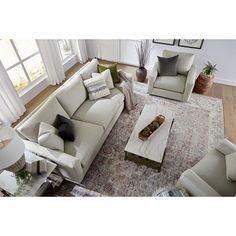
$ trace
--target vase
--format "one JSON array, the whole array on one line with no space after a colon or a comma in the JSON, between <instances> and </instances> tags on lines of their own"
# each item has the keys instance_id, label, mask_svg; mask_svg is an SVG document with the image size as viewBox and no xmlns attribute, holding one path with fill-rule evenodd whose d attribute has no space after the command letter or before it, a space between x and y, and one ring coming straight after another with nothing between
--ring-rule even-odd
<instances>
[{"instance_id":1,"label":"vase","mask_svg":"<svg viewBox=\"0 0 236 236\"><path fill-rule=\"evenodd\" d=\"M207 94L209 90L212 86L213 85L213 81L214 77L210 75L206 75L202 73L198 76L198 77L195 83L194 92L201 94Z\"/></svg>"},{"instance_id":2,"label":"vase","mask_svg":"<svg viewBox=\"0 0 236 236\"><path fill-rule=\"evenodd\" d=\"M144 82L146 78L147 74L147 70L143 67L142 68L138 68L136 71L136 75L137 81L142 82Z\"/></svg>"}]
</instances>

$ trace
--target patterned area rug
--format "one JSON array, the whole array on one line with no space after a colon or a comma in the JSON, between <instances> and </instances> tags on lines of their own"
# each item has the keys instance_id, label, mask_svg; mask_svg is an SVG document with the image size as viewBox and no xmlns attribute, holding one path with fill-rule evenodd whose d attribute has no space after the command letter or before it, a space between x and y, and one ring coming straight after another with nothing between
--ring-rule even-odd
<instances>
[{"instance_id":1,"label":"patterned area rug","mask_svg":"<svg viewBox=\"0 0 236 236\"><path fill-rule=\"evenodd\" d=\"M89 189L93 190L105 195L114 196L150 196L159 188L174 185L180 176L182 172L191 167L196 163L207 153L209 149L215 146L224 137L223 107L220 99L194 94L188 103L184 103L148 95L146 84L135 82L135 92L137 96L138 104L135 109L128 113L124 110L119 118L100 151L93 162L82 183ZM124 160L125 156L124 149L130 134L145 104L151 104L153 103L160 104L175 112L175 120L168 141L165 157L160 172L151 168L138 165L130 161Z\"/></svg>"}]
</instances>

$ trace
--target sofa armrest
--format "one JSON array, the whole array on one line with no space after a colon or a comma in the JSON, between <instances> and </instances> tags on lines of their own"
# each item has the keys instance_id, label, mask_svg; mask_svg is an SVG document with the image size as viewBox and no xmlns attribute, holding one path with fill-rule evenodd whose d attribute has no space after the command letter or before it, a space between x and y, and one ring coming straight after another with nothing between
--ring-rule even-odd
<instances>
[{"instance_id":1,"label":"sofa armrest","mask_svg":"<svg viewBox=\"0 0 236 236\"><path fill-rule=\"evenodd\" d=\"M82 167L81 162L77 158L62 152L50 149L42 146L37 143L26 140L23 140L25 144L26 149L33 153L53 162L57 164L58 168L62 175L75 181L80 182L81 182L84 176Z\"/></svg>"},{"instance_id":2,"label":"sofa armrest","mask_svg":"<svg viewBox=\"0 0 236 236\"><path fill-rule=\"evenodd\" d=\"M231 142L227 139L225 139L221 141L216 147L216 149L220 152L225 155L229 155L230 154L236 152L236 145Z\"/></svg>"},{"instance_id":3,"label":"sofa armrest","mask_svg":"<svg viewBox=\"0 0 236 236\"><path fill-rule=\"evenodd\" d=\"M181 175L177 183L177 187L182 188L187 191L190 195L195 196L219 196L221 195L217 192L200 177L193 171L190 169L188 169Z\"/></svg>"},{"instance_id":4,"label":"sofa armrest","mask_svg":"<svg viewBox=\"0 0 236 236\"><path fill-rule=\"evenodd\" d=\"M183 99L185 103L186 102L188 101L190 97L195 84L197 70L195 65L193 64L188 73L187 76L184 95Z\"/></svg>"},{"instance_id":5,"label":"sofa armrest","mask_svg":"<svg viewBox=\"0 0 236 236\"><path fill-rule=\"evenodd\" d=\"M159 61L157 61L154 65L148 77L148 92L150 93L152 91L154 84L155 81L157 76L158 76Z\"/></svg>"}]
</instances>

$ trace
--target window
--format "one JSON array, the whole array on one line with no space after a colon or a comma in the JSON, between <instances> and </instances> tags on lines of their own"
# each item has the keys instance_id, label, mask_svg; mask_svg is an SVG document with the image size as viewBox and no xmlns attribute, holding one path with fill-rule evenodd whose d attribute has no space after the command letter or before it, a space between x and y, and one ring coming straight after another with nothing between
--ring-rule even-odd
<instances>
[{"instance_id":1,"label":"window","mask_svg":"<svg viewBox=\"0 0 236 236\"><path fill-rule=\"evenodd\" d=\"M8 74L15 88L18 92L32 83L32 82L45 77L46 75L46 71L37 45L35 40L6 40L2 39L0 42L0 59Z\"/></svg>"},{"instance_id":2,"label":"window","mask_svg":"<svg viewBox=\"0 0 236 236\"><path fill-rule=\"evenodd\" d=\"M73 53L72 48L71 41L66 39L59 39L58 41L57 39L58 45L58 46L60 54L62 61L64 61L70 57L71 57Z\"/></svg>"}]
</instances>

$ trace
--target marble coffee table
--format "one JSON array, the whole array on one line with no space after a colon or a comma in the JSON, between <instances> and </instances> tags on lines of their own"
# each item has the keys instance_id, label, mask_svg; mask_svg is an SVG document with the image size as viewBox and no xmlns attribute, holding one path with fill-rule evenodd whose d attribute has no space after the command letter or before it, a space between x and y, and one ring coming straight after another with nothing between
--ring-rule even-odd
<instances>
[{"instance_id":1,"label":"marble coffee table","mask_svg":"<svg viewBox=\"0 0 236 236\"><path fill-rule=\"evenodd\" d=\"M132 161L138 164L146 165L159 171L161 170L161 165L163 160L168 139L172 125L174 121L174 112L167 109L163 106L155 104L145 105L138 120L137 121L135 126L131 134L127 144L125 148L125 159ZM161 114L165 116L165 122L145 141L140 140L138 137L139 132L147 125L157 116Z\"/></svg>"}]
</instances>

